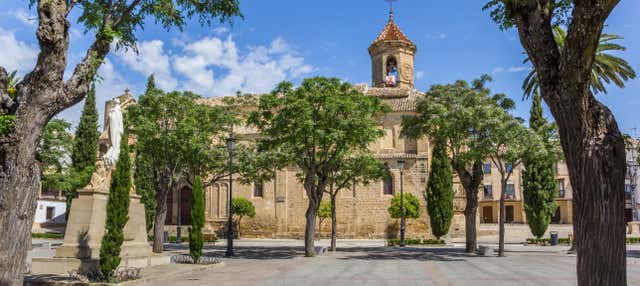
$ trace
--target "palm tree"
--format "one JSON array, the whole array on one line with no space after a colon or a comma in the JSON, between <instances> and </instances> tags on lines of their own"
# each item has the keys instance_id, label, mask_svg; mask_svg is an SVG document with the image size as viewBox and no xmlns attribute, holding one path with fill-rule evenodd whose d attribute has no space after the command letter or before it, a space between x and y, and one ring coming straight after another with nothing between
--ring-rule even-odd
<instances>
[{"instance_id":1,"label":"palm tree","mask_svg":"<svg viewBox=\"0 0 640 286\"><path fill-rule=\"evenodd\" d=\"M623 39L623 37L612 34L602 34L599 41L599 45L597 49L595 60L592 66L591 72L592 76L591 83L591 88L594 93L608 93L604 85L613 83L620 87L625 87L624 82L628 80L636 77L636 73L626 60L616 56L606 53L610 51L625 51L626 47L611 42L613 41ZM537 76L535 69L531 69L524 81L522 87L524 91L524 97L528 98L539 88ZM556 25L553 30L555 41L561 50L565 44L566 32L560 27ZM529 57L524 62L529 62Z\"/></svg>"},{"instance_id":2,"label":"palm tree","mask_svg":"<svg viewBox=\"0 0 640 286\"><path fill-rule=\"evenodd\" d=\"M17 76L17 72L15 69L14 71L10 73L6 79L6 83L5 81L7 91L12 98L13 98L14 95L16 91L16 85L20 82L21 78Z\"/></svg>"}]
</instances>

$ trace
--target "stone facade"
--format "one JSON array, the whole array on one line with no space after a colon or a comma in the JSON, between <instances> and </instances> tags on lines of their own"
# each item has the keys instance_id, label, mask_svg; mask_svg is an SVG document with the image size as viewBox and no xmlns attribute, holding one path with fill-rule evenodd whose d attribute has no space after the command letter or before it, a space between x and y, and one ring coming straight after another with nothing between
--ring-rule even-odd
<instances>
[{"instance_id":1,"label":"stone facade","mask_svg":"<svg viewBox=\"0 0 640 286\"><path fill-rule=\"evenodd\" d=\"M480 187L479 192L479 206L478 210L481 223L497 223L499 216L499 202L502 185L500 175L496 166L488 159L484 164L485 173L483 183ZM558 206L556 213L552 219L552 223L561 224L571 224L573 220L572 217L572 202L573 190L571 186L567 166L563 161L556 164L556 178L558 182L558 197L555 199ZM511 176L507 183L514 193L508 194L505 200L505 221L508 223L526 223L526 217L524 207L523 195L522 172L524 168L522 163L514 168Z\"/></svg>"},{"instance_id":2,"label":"stone facade","mask_svg":"<svg viewBox=\"0 0 640 286\"><path fill-rule=\"evenodd\" d=\"M381 238L396 237L399 229L397 220L390 218L387 209L394 194L400 192L400 172L397 161L403 158L406 162L403 172L404 191L411 193L421 201L421 218L407 220L407 238L432 238L426 206L425 190L427 185L430 162L431 145L428 139L410 140L401 136L401 116L415 114L416 101L426 95L414 89L414 58L417 48L399 28L391 15L385 27L368 49L372 64L372 88L365 84L356 87L366 95L379 97L392 108L391 112L377 118L385 135L372 145L371 149L388 167L392 175L390 181L381 181L365 186L360 185L338 194L337 209L338 237L343 238ZM242 237L278 238L283 237L301 238L304 234L305 217L308 201L302 185L296 177L299 171L292 167L277 172L274 180L260 184L245 185L237 181L233 181L233 196L248 198L256 206L256 217L242 219ZM220 183L205 189L206 221L206 231L222 234L227 222L229 181ZM179 188L183 194L172 193L168 200L169 206L167 230L174 233L178 217L178 201L183 202L180 213L182 225L187 225L190 193L190 188ZM464 191L455 178L454 216L450 230L451 237L464 237L464 211L466 200ZM515 194L507 203L513 214L513 222L525 222L520 174L522 167L518 167L512 176ZM564 181L565 197L559 198L561 222L571 223L571 191L565 165L559 163L558 176ZM486 221L497 221L498 210L497 197L481 196L477 222L481 222L483 208L488 206L492 217ZM496 169L485 178L485 183L493 185L493 195L500 191L500 180ZM224 98L208 98L201 100L203 104L220 106L225 104ZM257 136L256 131L241 125L234 130L244 135ZM326 236L330 235L330 222L325 222L321 227L320 235ZM389 59L395 72L393 84L389 84ZM249 111L255 108L249 104L243 108Z\"/></svg>"}]
</instances>

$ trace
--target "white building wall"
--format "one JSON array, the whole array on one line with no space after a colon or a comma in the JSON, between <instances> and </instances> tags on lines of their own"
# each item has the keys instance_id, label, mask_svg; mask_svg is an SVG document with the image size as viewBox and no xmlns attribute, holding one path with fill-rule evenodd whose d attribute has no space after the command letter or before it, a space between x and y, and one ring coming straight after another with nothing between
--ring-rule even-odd
<instances>
[{"instance_id":1,"label":"white building wall","mask_svg":"<svg viewBox=\"0 0 640 286\"><path fill-rule=\"evenodd\" d=\"M37 207L34 222L39 224L44 223L65 223L66 221L65 217L66 209L66 201L51 200L43 199L37 199ZM46 217L47 213L47 208L52 208L50 207L54 208L53 214L53 218L48 221Z\"/></svg>"}]
</instances>

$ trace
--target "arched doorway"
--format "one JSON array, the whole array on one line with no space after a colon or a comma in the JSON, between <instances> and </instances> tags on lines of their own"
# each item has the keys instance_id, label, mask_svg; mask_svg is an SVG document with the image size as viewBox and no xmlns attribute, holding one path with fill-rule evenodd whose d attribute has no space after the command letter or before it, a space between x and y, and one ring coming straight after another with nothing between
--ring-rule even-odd
<instances>
[{"instance_id":1,"label":"arched doorway","mask_svg":"<svg viewBox=\"0 0 640 286\"><path fill-rule=\"evenodd\" d=\"M180 191L179 198L180 196L180 224L183 225L190 225L191 223L190 218L191 220L191 209L192 189L189 187L184 186Z\"/></svg>"}]
</instances>

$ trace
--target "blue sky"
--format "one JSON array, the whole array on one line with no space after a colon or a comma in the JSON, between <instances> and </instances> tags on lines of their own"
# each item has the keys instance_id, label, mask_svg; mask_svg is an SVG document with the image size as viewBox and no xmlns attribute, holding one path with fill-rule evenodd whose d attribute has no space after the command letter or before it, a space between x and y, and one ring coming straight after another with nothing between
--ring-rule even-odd
<instances>
[{"instance_id":1,"label":"blue sky","mask_svg":"<svg viewBox=\"0 0 640 286\"><path fill-rule=\"evenodd\" d=\"M275 0L271 1L241 1L241 8L245 18L235 20L234 24L203 27L194 22L181 32L177 30L166 31L150 22L143 31L138 31L140 54L121 51L111 53L100 71L102 81L98 87L98 103L101 110L105 100L121 94L126 87L136 95L143 91L147 75L154 72L160 86L166 89L189 89L207 96L231 95L240 90L244 92L268 92L278 81L287 80L298 82L303 78L317 75L338 77L353 83L371 83L370 61L367 48L386 23L388 15L388 3L382 0L319 1ZM427 91L432 84L449 83L458 79L471 80L484 73L490 74L494 79L490 86L494 92L505 93L517 102L516 115L528 118L529 101L521 101L521 83L529 67L523 63L523 50L514 30L501 32L481 8L486 1L439 1L401 0L395 4L396 21L404 32L418 47L415 63L417 89ZM29 71L35 61L38 49L35 37L35 11L28 9L26 0L0 0L3 6L0 16L0 64L9 70L16 69L22 74ZM622 1L608 19L606 31L626 37L620 42L629 49L622 54L636 70L640 71L640 21L640 1ZM623 131L636 134L635 128L640 128L637 112L640 108L640 79L633 79L624 90L610 85L608 95L599 95L598 99L611 108ZM72 22L69 72L82 57L92 37L83 33L83 28ZM64 118L77 123L81 104L60 114Z\"/></svg>"}]
</instances>

